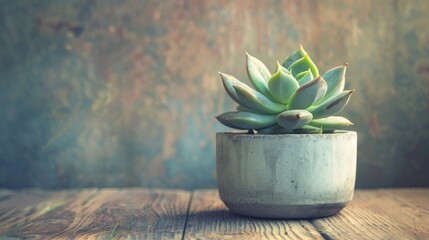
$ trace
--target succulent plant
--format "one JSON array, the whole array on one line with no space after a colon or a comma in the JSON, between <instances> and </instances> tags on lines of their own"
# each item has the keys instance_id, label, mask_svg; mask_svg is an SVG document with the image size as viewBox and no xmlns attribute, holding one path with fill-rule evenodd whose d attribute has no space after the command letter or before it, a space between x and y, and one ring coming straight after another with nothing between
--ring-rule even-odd
<instances>
[{"instance_id":1,"label":"succulent plant","mask_svg":"<svg viewBox=\"0 0 429 240\"><path fill-rule=\"evenodd\" d=\"M225 89L228 94L238 105L236 111L227 112L215 117L224 125L232 128L252 131L255 130L259 133L314 133L331 132L337 129L353 125L348 119L338 116L333 116L341 111L347 104L354 90L344 90L345 82L345 76L347 64L333 68L320 75L317 67L302 46L285 59L281 65L278 61L273 75L263 62L247 53L247 72L254 89L230 75L219 72Z\"/></svg>"}]
</instances>

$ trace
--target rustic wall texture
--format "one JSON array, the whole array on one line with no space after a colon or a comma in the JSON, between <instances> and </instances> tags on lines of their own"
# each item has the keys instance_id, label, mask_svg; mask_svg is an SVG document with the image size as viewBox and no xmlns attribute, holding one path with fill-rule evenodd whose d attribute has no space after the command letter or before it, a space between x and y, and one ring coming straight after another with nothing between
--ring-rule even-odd
<instances>
[{"instance_id":1,"label":"rustic wall texture","mask_svg":"<svg viewBox=\"0 0 429 240\"><path fill-rule=\"evenodd\" d=\"M114 186L176 187L184 188L215 187L215 158L214 133L228 129L215 121L214 116L232 108L234 104L224 92L217 71L231 73L248 83L245 70L245 50L254 55L273 68L276 60L281 60L302 43L322 71L348 61L348 88L357 89L348 107L342 114L355 122L355 129L359 134L357 187L429 186L429 14L429 0L361 0L347 1L339 0L191 1L125 0L66 1L62 0L24 1L0 1L0 187L33 187L56 188L61 187Z\"/></svg>"}]
</instances>

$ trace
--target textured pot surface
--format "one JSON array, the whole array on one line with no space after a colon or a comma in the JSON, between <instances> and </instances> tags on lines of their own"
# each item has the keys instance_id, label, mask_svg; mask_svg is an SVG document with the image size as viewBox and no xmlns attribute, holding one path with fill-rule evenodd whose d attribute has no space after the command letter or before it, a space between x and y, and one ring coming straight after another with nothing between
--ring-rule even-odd
<instances>
[{"instance_id":1,"label":"textured pot surface","mask_svg":"<svg viewBox=\"0 0 429 240\"><path fill-rule=\"evenodd\" d=\"M231 211L244 215L269 218L307 218L327 216L337 213L352 200L355 182L357 149L357 132L344 131L330 134L272 134L216 133L217 177L219 191L222 200Z\"/></svg>"}]
</instances>

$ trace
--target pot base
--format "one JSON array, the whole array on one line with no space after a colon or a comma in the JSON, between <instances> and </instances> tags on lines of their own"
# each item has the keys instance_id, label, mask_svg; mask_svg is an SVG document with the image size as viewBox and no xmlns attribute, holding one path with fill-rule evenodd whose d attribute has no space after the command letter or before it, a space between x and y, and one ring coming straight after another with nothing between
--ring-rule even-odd
<instances>
[{"instance_id":1,"label":"pot base","mask_svg":"<svg viewBox=\"0 0 429 240\"><path fill-rule=\"evenodd\" d=\"M269 204L247 203L236 203L228 202L224 201L225 205L233 212L240 215L263 218L278 219L299 219L312 218L325 217L333 215L337 213L345 207L349 202L322 204L294 205L281 205Z\"/></svg>"}]
</instances>

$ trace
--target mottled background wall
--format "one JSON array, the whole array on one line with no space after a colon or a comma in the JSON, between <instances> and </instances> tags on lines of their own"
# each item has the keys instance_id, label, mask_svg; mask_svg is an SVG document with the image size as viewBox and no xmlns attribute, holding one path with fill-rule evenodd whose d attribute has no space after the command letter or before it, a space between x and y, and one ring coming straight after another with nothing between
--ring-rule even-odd
<instances>
[{"instance_id":1,"label":"mottled background wall","mask_svg":"<svg viewBox=\"0 0 429 240\"><path fill-rule=\"evenodd\" d=\"M359 134L358 187L429 186L429 14L429 2L425 0L358 0L352 1L334 0L324 1L308 0L282 1L278 0L256 1L156 1L126 0L69 1L61 0L39 1L0 1L0 187L38 187L135 186L192 188L215 187L214 132L228 130L215 121L214 116L233 107L233 103L225 94L217 73L218 69L233 74L247 82L245 68L245 51L255 55L273 68L276 60L281 60L302 43L322 70L348 62L348 87L357 90L343 115L353 120Z\"/></svg>"}]
</instances>

